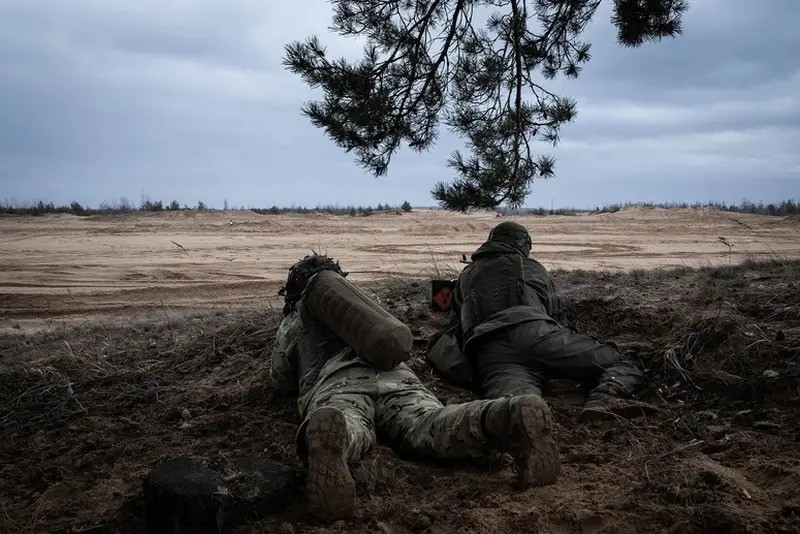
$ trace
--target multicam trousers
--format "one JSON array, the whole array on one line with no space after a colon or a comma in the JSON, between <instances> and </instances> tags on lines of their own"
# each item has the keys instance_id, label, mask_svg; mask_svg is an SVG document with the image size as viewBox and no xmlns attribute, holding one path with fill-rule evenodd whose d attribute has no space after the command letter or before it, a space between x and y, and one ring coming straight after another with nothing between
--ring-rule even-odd
<instances>
[{"instance_id":1,"label":"multicam trousers","mask_svg":"<svg viewBox=\"0 0 800 534\"><path fill-rule=\"evenodd\" d=\"M437 458L462 459L484 456L497 449L497 444L491 447L482 422L486 409L495 402L509 402L505 399L497 401L485 400L445 406L422 385L414 373L402 363L393 370L382 372L366 365L346 367L327 377L310 392L302 404L305 420L298 433L298 446L301 456L305 457L304 444L305 427L310 415L320 407L333 407L339 409L345 417L349 436L348 457L349 461L358 461L372 447L379 436L401 454L411 457L433 459Z\"/></svg>"}]
</instances>

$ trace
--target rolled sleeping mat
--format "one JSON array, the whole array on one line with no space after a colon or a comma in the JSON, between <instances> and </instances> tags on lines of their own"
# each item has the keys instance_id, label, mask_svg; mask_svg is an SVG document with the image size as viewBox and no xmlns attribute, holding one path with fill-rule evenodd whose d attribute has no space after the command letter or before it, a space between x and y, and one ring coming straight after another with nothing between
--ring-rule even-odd
<instances>
[{"instance_id":1,"label":"rolled sleeping mat","mask_svg":"<svg viewBox=\"0 0 800 534\"><path fill-rule=\"evenodd\" d=\"M408 327L385 310L342 276L330 270L324 270L313 276L308 283L303 294L303 306L314 316L329 328L364 360L381 370L388 370L410 358L413 344L413 335Z\"/></svg>"}]
</instances>

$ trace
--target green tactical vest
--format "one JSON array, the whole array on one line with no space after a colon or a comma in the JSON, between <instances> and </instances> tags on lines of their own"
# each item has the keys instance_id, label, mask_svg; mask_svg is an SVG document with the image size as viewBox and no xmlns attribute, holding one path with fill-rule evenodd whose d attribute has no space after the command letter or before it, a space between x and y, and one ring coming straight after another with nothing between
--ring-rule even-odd
<instances>
[{"instance_id":1,"label":"green tactical vest","mask_svg":"<svg viewBox=\"0 0 800 534\"><path fill-rule=\"evenodd\" d=\"M460 312L460 321L465 340L471 338L474 329L495 314L513 306L524 304L525 294L523 259L520 254L498 254L500 255L484 256L475 260L472 264L466 267L459 278L459 283L463 297L463 301Z\"/></svg>"}]
</instances>

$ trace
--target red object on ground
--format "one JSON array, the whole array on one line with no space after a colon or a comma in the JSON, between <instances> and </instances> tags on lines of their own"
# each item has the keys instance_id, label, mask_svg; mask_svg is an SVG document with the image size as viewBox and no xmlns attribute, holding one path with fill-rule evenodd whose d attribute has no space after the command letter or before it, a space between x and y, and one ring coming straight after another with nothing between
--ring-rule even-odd
<instances>
[{"instance_id":1,"label":"red object on ground","mask_svg":"<svg viewBox=\"0 0 800 534\"><path fill-rule=\"evenodd\" d=\"M452 295L455 285L455 280L431 280L432 287L431 308L437 311L448 312L451 307Z\"/></svg>"}]
</instances>

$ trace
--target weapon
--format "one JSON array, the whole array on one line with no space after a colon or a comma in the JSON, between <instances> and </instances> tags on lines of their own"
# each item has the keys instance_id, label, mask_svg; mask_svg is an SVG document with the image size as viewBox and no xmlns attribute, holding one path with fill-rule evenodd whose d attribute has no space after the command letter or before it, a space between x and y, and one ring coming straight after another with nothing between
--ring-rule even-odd
<instances>
[{"instance_id":1,"label":"weapon","mask_svg":"<svg viewBox=\"0 0 800 534\"><path fill-rule=\"evenodd\" d=\"M410 358L413 344L413 335L408 327L381 307L342 276L331 270L323 270L313 276L308 282L303 295L303 307L334 332L341 339L356 352L358 356L381 370L388 370Z\"/></svg>"}]
</instances>

